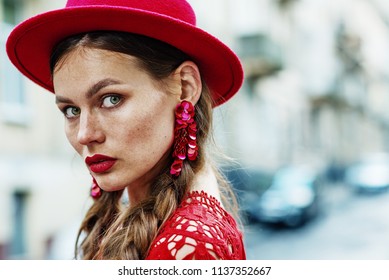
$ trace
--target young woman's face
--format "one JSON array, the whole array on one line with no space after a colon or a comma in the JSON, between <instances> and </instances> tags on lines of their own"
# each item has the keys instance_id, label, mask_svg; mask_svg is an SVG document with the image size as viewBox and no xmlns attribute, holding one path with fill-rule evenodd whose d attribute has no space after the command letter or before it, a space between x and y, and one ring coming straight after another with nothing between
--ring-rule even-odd
<instances>
[{"instance_id":1,"label":"young woman's face","mask_svg":"<svg viewBox=\"0 0 389 280\"><path fill-rule=\"evenodd\" d=\"M138 65L135 58L130 56L97 49L82 48L74 50L63 59L55 70L53 78L57 104L59 108L65 115L65 129L67 137L74 149L83 157L92 175L97 181L100 187L107 191L119 190L128 187L129 191L141 196L147 192L149 183L166 163L170 155L170 148L173 142L174 118L174 110L180 99L179 94L169 93L143 70Z\"/></svg>"}]
</instances>

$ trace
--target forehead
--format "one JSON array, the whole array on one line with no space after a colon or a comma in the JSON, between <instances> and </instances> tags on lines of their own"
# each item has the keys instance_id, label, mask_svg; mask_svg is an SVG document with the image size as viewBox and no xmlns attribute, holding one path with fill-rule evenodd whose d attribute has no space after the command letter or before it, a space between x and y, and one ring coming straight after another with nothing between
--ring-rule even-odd
<instances>
[{"instance_id":1,"label":"forehead","mask_svg":"<svg viewBox=\"0 0 389 280\"><path fill-rule=\"evenodd\" d=\"M65 55L57 64L54 70L53 77L53 81L55 93L65 94L69 91L85 91L85 87L89 87L98 82L104 79L111 79L126 82L130 81L133 83L144 83L146 79L151 82L151 78L145 70L139 66L139 60L133 56L111 51L99 49L83 47L78 47Z\"/></svg>"},{"instance_id":2,"label":"forehead","mask_svg":"<svg viewBox=\"0 0 389 280\"><path fill-rule=\"evenodd\" d=\"M81 63L85 65L100 64L114 64L118 66L123 65L136 67L140 67L139 61L136 57L118 52L101 49L82 46L78 46L73 49L65 54L56 64L53 72L53 76L65 66L69 64L73 66L76 65L81 65Z\"/></svg>"}]
</instances>

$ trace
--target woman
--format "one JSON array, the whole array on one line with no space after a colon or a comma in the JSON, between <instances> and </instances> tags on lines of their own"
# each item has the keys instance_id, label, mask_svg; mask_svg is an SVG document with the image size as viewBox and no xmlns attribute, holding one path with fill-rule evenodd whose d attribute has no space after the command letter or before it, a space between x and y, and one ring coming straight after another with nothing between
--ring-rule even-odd
<instances>
[{"instance_id":1,"label":"woman","mask_svg":"<svg viewBox=\"0 0 389 280\"><path fill-rule=\"evenodd\" d=\"M216 168L207 149L212 121L212 108L230 99L241 86L243 75L241 65L235 54L217 39L195 26L195 15L189 4L182 0L159 1L109 0L69 0L65 8L41 14L24 22L15 28L7 41L7 51L11 60L20 71L32 80L55 94L56 104L65 116L65 132L70 143L85 161L93 180L91 193L94 202L81 225L78 239L82 238L81 244L76 246L76 256L85 259L246 259L241 233L234 218L224 207L233 211L235 202L229 187ZM129 203L123 204L124 191L128 195Z\"/></svg>"}]
</instances>

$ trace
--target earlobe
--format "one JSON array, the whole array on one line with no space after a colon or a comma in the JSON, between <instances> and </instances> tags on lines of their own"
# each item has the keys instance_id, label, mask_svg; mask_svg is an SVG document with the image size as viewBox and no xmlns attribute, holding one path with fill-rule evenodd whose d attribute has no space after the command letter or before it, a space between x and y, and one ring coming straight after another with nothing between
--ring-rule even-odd
<instances>
[{"instance_id":1,"label":"earlobe","mask_svg":"<svg viewBox=\"0 0 389 280\"><path fill-rule=\"evenodd\" d=\"M181 93L180 100L186 100L190 102L194 105L197 103L201 95L202 89L202 85L200 72L197 66L194 62L190 61L185 61L176 69L176 73L179 74L181 85Z\"/></svg>"}]
</instances>

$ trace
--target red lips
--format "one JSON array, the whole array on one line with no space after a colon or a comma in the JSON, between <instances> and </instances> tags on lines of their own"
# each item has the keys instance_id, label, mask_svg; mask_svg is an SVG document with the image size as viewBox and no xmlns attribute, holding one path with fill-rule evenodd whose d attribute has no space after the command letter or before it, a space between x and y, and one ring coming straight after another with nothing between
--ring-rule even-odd
<instances>
[{"instance_id":1,"label":"red lips","mask_svg":"<svg viewBox=\"0 0 389 280\"><path fill-rule=\"evenodd\" d=\"M86 157L85 162L89 167L92 172L96 173L100 173L107 172L115 164L117 159L113 158L104 155L98 154L96 154L91 157Z\"/></svg>"}]
</instances>

